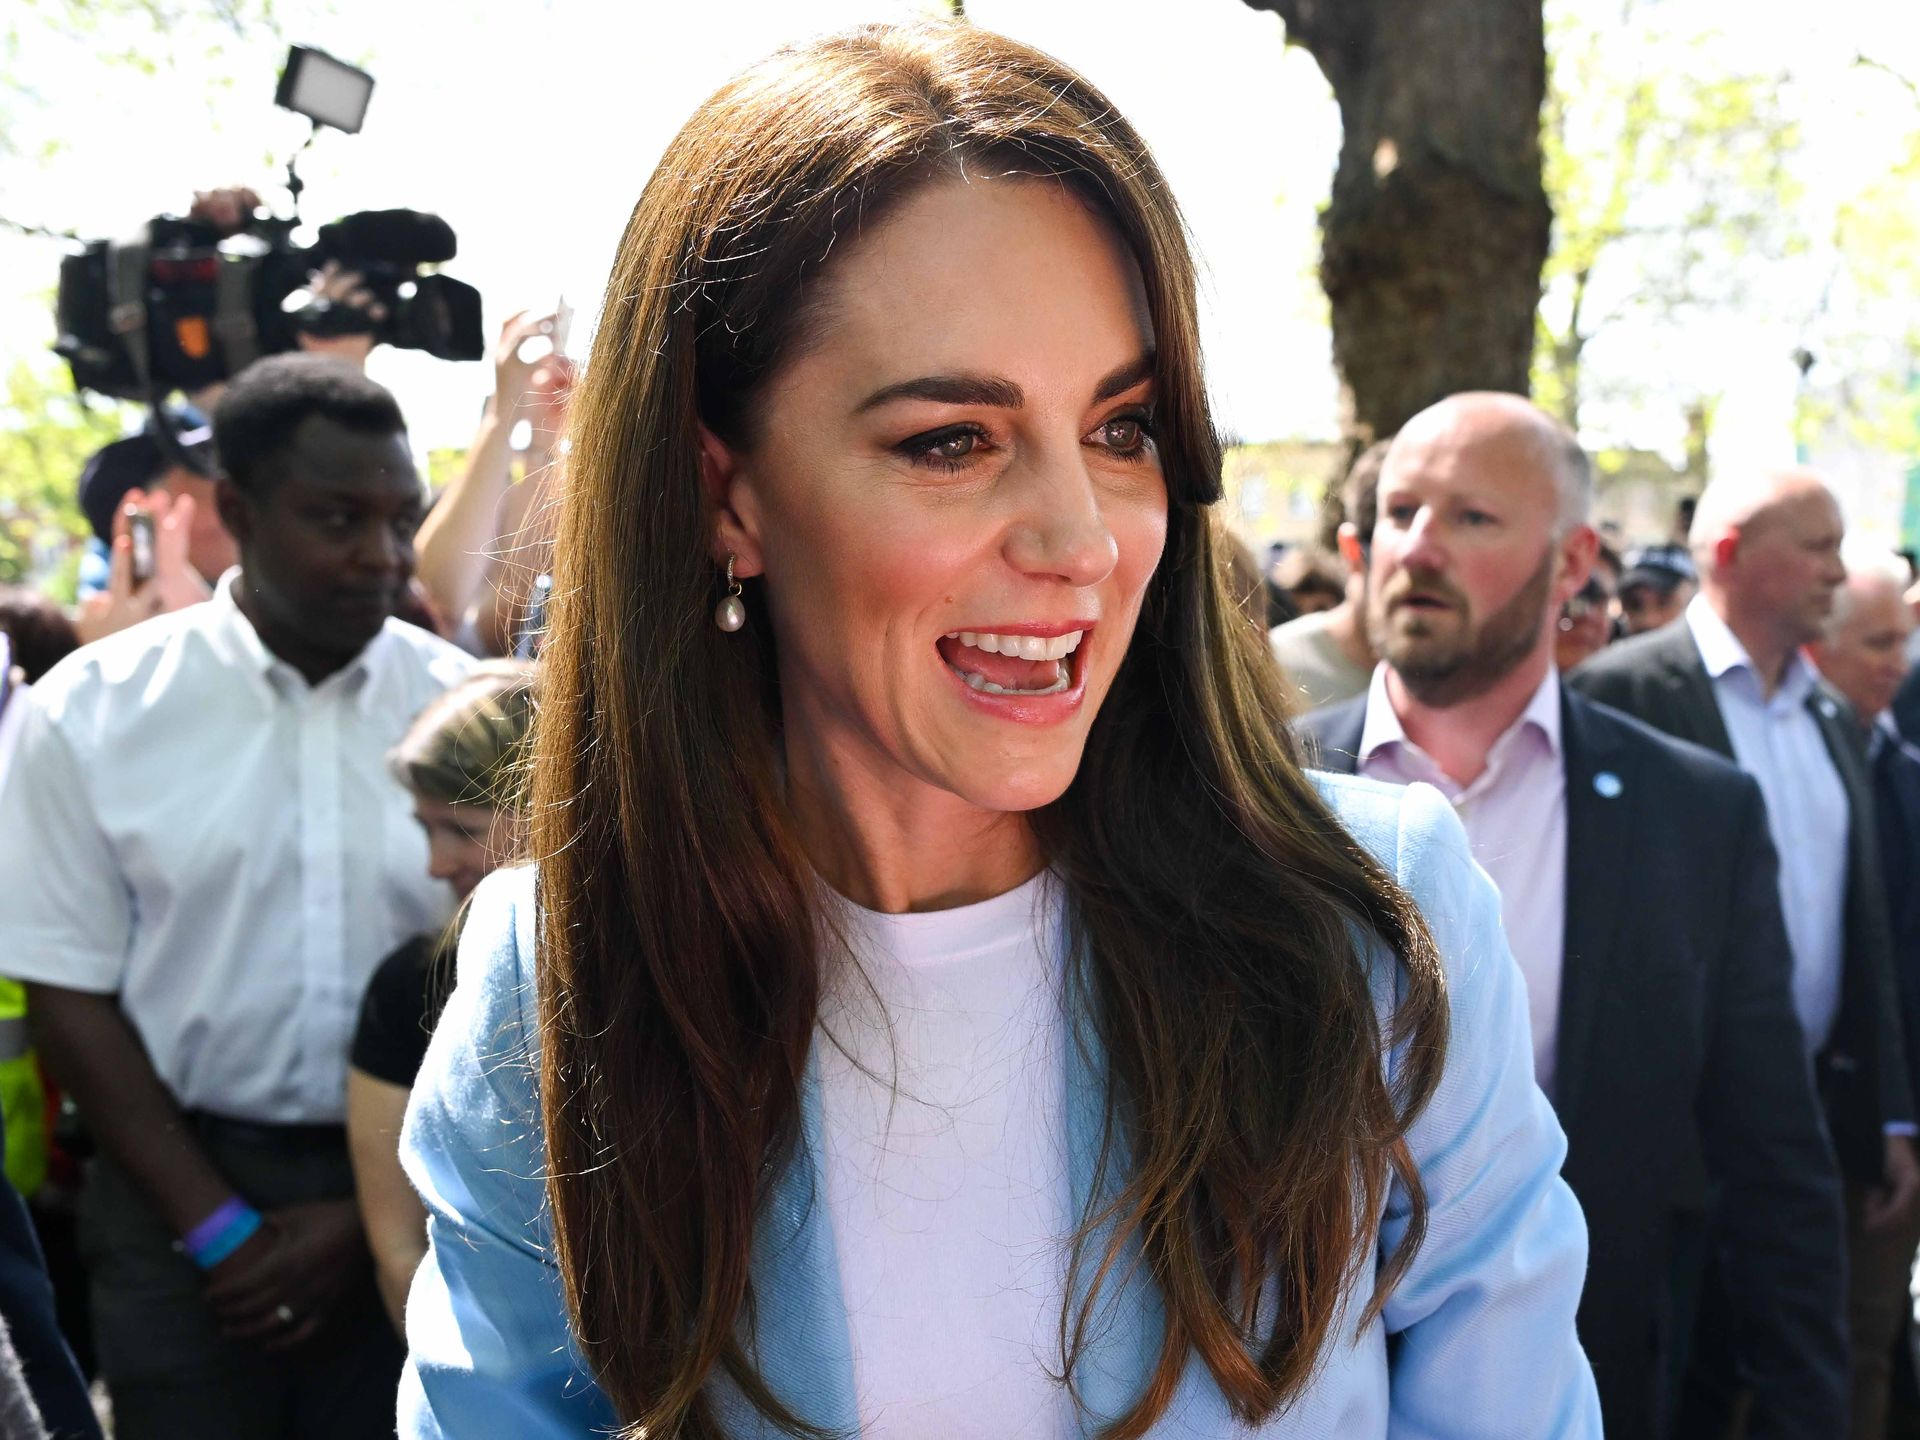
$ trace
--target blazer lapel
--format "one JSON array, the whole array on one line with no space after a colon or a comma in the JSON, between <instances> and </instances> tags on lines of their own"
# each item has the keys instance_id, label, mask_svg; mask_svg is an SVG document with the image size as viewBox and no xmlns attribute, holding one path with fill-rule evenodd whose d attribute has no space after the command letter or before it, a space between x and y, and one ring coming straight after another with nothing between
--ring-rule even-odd
<instances>
[{"instance_id":1,"label":"blazer lapel","mask_svg":"<svg viewBox=\"0 0 1920 1440\"><path fill-rule=\"evenodd\" d=\"M1566 788L1567 829L1564 939L1553 1101L1563 1128L1572 1135L1578 1108L1588 1088L1594 1019L1613 964L1620 917L1624 910L1631 825L1637 803L1632 774L1626 772L1623 754L1587 720L1585 701L1562 689L1562 749Z\"/></svg>"},{"instance_id":2,"label":"blazer lapel","mask_svg":"<svg viewBox=\"0 0 1920 1440\"><path fill-rule=\"evenodd\" d=\"M816 1061L810 1056L802 1082L800 1139L767 1200L766 1212L756 1227L750 1263L754 1302L751 1344L762 1376L797 1415L824 1430L847 1436L857 1436L860 1426L854 1391L853 1363L834 1235L819 1164L822 1147L821 1099ZM722 1397L735 1433L771 1437L774 1433L736 1391Z\"/></svg>"},{"instance_id":3,"label":"blazer lapel","mask_svg":"<svg viewBox=\"0 0 1920 1440\"><path fill-rule=\"evenodd\" d=\"M1671 626L1663 656L1676 706L1674 733L1710 749L1730 759L1735 758L1732 743L1721 714L1711 679L1689 626L1683 617Z\"/></svg>"}]
</instances>

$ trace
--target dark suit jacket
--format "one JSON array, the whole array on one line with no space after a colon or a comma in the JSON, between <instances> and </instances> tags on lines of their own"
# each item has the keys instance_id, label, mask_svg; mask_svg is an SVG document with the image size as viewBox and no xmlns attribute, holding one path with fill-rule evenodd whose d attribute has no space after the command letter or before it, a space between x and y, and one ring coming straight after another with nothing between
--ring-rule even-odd
<instances>
[{"instance_id":1,"label":"dark suit jacket","mask_svg":"<svg viewBox=\"0 0 1920 1440\"><path fill-rule=\"evenodd\" d=\"M1914 664L1899 688L1892 706L1895 718L1902 735L1910 742L1920 742L1920 664Z\"/></svg>"},{"instance_id":2,"label":"dark suit jacket","mask_svg":"<svg viewBox=\"0 0 1920 1440\"><path fill-rule=\"evenodd\" d=\"M1883 1177L1885 1125L1914 1119L1892 962L1890 930L1870 788L1859 740L1839 703L1821 691L1809 702L1848 797L1850 814L1844 960L1839 1007L1829 1040L1817 1059L1816 1073L1837 1155L1844 1170L1861 1183L1876 1183ZM1683 617L1660 630L1605 648L1567 678L1574 690L1633 715L1660 730L1733 758L1732 746L1692 631Z\"/></svg>"},{"instance_id":3,"label":"dark suit jacket","mask_svg":"<svg viewBox=\"0 0 1920 1440\"><path fill-rule=\"evenodd\" d=\"M1920 750L1882 733L1877 741L1870 765L1885 887L1889 903L1896 982L1901 995L1910 1085L1920 1095L1920 1001Z\"/></svg>"},{"instance_id":4,"label":"dark suit jacket","mask_svg":"<svg viewBox=\"0 0 1920 1440\"><path fill-rule=\"evenodd\" d=\"M1747 1327L1743 1359L1757 1391L1752 1437L1832 1437L1832 1420L1847 1404L1848 1355L1842 1325L1843 1229L1835 1165L1822 1129L1790 992L1791 963L1779 905L1776 866L1758 785L1727 762L1563 690L1562 747L1566 775L1567 889L1554 1103L1569 1144L1564 1174L1588 1217L1591 1263L1577 1323L1594 1369L1609 1435L1658 1437L1671 1408L1664 1392L1688 1339L1710 1205ZM1300 721L1328 769L1354 769L1368 700L1364 696Z\"/></svg>"}]
</instances>

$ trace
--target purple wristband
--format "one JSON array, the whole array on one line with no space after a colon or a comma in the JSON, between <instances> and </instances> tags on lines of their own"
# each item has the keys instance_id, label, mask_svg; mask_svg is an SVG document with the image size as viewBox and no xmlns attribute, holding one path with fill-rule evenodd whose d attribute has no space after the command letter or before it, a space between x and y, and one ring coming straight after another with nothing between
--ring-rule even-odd
<instances>
[{"instance_id":1,"label":"purple wristband","mask_svg":"<svg viewBox=\"0 0 1920 1440\"><path fill-rule=\"evenodd\" d=\"M244 1201L236 1197L225 1202L193 1228L183 1239L183 1247L196 1262L204 1266L217 1262L203 1258L231 1231L244 1226L248 1234L258 1225L258 1214ZM226 1253L237 1247L229 1246Z\"/></svg>"}]
</instances>

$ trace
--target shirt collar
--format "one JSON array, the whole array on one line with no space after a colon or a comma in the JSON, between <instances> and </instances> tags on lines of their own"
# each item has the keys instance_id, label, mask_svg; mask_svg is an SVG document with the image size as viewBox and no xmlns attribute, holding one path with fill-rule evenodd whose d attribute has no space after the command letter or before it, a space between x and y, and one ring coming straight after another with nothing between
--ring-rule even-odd
<instances>
[{"instance_id":1,"label":"shirt collar","mask_svg":"<svg viewBox=\"0 0 1920 1440\"><path fill-rule=\"evenodd\" d=\"M210 601L210 626L231 662L242 666L257 678L269 696L281 696L325 688L347 690L363 714L372 714L384 683L391 673L390 652L395 642L388 629L397 622L390 619L372 641L342 669L315 686L309 686L302 674L268 649L233 594L242 572L237 565L226 571L217 583Z\"/></svg>"},{"instance_id":2,"label":"shirt collar","mask_svg":"<svg viewBox=\"0 0 1920 1440\"><path fill-rule=\"evenodd\" d=\"M1561 750L1561 698L1557 669L1552 664L1522 712L1489 748L1489 763L1510 748L1516 735L1530 728L1544 739L1551 754L1558 756ZM1388 666L1384 661L1377 664L1371 680L1357 763L1363 768L1374 751L1388 745L1407 745L1414 748L1392 704L1387 685Z\"/></svg>"},{"instance_id":3,"label":"shirt collar","mask_svg":"<svg viewBox=\"0 0 1920 1440\"><path fill-rule=\"evenodd\" d=\"M1709 677L1717 681L1732 670L1744 669L1757 687L1761 678L1742 642L1701 593L1694 596L1684 613ZM1797 649L1789 656L1772 703L1796 707L1804 704L1818 680L1818 673Z\"/></svg>"}]
</instances>

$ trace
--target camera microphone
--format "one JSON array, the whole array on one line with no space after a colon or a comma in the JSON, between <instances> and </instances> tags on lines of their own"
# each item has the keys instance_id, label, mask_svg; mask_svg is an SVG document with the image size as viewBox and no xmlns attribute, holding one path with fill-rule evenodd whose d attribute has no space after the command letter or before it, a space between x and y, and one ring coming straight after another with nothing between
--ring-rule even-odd
<instances>
[{"instance_id":1,"label":"camera microphone","mask_svg":"<svg viewBox=\"0 0 1920 1440\"><path fill-rule=\"evenodd\" d=\"M355 260L384 262L403 267L440 263L454 258L458 247L453 229L441 217L407 208L360 212L320 227L318 248L324 254L348 262Z\"/></svg>"}]
</instances>

